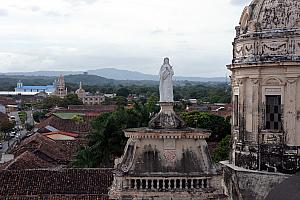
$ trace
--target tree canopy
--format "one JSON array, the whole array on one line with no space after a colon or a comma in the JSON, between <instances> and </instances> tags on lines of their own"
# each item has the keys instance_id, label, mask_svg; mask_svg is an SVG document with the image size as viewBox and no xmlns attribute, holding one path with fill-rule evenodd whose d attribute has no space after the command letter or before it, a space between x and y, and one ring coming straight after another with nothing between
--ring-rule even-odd
<instances>
[{"instance_id":1,"label":"tree canopy","mask_svg":"<svg viewBox=\"0 0 300 200\"><path fill-rule=\"evenodd\" d=\"M35 106L38 108L43 109L50 109L56 107L63 107L67 108L70 105L81 105L84 103L78 98L77 94L68 94L68 95L63 98L62 98L55 96L50 96L45 98Z\"/></svg>"},{"instance_id":2,"label":"tree canopy","mask_svg":"<svg viewBox=\"0 0 300 200\"><path fill-rule=\"evenodd\" d=\"M127 140L124 135L123 130L129 128L133 128L138 127L147 126L150 119L151 114L155 113L158 109L152 99L144 104L135 102L133 109L126 109L123 107L119 107L119 109L112 113L106 113L99 116L96 120L92 122L93 131L88 137L88 144L85 148L80 150L77 154L73 164L76 167L85 167L89 168L98 167L112 167L115 158L121 156L125 145Z\"/></svg>"},{"instance_id":3,"label":"tree canopy","mask_svg":"<svg viewBox=\"0 0 300 200\"><path fill-rule=\"evenodd\" d=\"M211 130L212 134L209 140L214 141L219 141L225 137L227 135L231 133L231 130L230 119L215 115L211 114L212 113L195 111L193 112L186 112L181 114L182 119L186 122L189 127L201 128Z\"/></svg>"}]
</instances>

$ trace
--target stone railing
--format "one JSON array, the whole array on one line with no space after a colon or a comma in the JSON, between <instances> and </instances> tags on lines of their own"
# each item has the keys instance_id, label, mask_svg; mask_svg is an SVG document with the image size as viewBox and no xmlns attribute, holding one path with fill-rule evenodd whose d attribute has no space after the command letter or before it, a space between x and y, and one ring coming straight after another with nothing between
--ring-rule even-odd
<instances>
[{"instance_id":1,"label":"stone railing","mask_svg":"<svg viewBox=\"0 0 300 200\"><path fill-rule=\"evenodd\" d=\"M123 182L123 187L124 189L133 190L179 190L196 189L200 189L209 188L210 186L210 177L184 178L179 177L165 178L157 178L159 177L152 178L148 177L143 178L139 178L127 177Z\"/></svg>"}]
</instances>

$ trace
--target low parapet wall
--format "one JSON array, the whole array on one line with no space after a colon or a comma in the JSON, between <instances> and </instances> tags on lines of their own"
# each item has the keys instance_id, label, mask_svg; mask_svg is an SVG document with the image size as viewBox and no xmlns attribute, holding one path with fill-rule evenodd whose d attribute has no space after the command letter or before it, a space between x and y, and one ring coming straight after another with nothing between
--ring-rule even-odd
<instances>
[{"instance_id":1,"label":"low parapet wall","mask_svg":"<svg viewBox=\"0 0 300 200\"><path fill-rule=\"evenodd\" d=\"M277 184L281 183L285 179L290 177L290 175L283 174L279 173L271 173L267 172L259 171L248 170L243 168L237 167L231 164L227 161L223 161L221 162L223 169L223 185L225 194L229 196L229 199L234 200L264 200L268 194Z\"/></svg>"}]
</instances>

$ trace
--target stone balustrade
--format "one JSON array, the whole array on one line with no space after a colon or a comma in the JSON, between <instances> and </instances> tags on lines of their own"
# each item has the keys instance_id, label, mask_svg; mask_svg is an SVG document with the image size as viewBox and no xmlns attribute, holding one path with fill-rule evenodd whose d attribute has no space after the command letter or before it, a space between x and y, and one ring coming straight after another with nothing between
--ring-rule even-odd
<instances>
[{"instance_id":1,"label":"stone balustrade","mask_svg":"<svg viewBox=\"0 0 300 200\"><path fill-rule=\"evenodd\" d=\"M156 178L158 177L153 178L147 177L149 178L138 178L128 177L130 178L126 178L123 182L123 187L124 189L133 190L179 190L196 189L200 189L209 188L210 186L210 177L185 178L174 177L170 178Z\"/></svg>"}]
</instances>

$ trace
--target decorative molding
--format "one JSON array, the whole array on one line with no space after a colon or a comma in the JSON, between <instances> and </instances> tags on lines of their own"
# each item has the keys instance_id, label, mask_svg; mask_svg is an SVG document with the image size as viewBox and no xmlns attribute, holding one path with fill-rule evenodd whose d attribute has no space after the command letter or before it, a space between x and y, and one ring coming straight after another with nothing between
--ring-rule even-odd
<instances>
[{"instance_id":1,"label":"decorative molding","mask_svg":"<svg viewBox=\"0 0 300 200\"><path fill-rule=\"evenodd\" d=\"M284 85L284 83L280 78L273 76L267 78L263 81L263 85L268 86L279 86Z\"/></svg>"},{"instance_id":2,"label":"decorative molding","mask_svg":"<svg viewBox=\"0 0 300 200\"><path fill-rule=\"evenodd\" d=\"M287 78L286 79L287 83L291 84L296 83L299 78L300 77L289 77Z\"/></svg>"}]
</instances>

